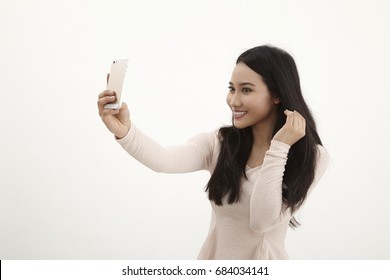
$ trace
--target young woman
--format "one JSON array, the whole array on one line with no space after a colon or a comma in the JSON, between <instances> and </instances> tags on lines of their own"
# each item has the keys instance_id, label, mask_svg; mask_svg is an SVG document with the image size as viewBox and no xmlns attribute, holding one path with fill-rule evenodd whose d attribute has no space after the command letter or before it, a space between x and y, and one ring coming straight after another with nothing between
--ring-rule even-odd
<instances>
[{"instance_id":1,"label":"young woman","mask_svg":"<svg viewBox=\"0 0 390 280\"><path fill-rule=\"evenodd\" d=\"M105 110L104 105L115 100L115 94L106 90L99 94L98 105L99 113L104 123L127 152L141 163L158 172L177 173L208 170L211 176L206 188L212 207L212 216L209 232L197 259L289 259L284 244L288 225L295 228L298 224L293 215L304 202L325 171L328 161L328 155L322 144L312 115L302 96L297 68L293 59L287 52L276 47L265 45L247 50L239 56L232 74L226 101L232 112L232 126L223 127L216 131L197 135L183 145L165 148L143 134L130 120L127 106L124 102L120 110Z\"/></svg>"}]
</instances>

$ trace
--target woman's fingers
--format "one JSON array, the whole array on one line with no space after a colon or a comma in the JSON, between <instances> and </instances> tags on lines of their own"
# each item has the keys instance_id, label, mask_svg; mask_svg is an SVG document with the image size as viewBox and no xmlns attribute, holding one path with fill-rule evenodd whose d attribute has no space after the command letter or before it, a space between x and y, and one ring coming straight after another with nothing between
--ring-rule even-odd
<instances>
[{"instance_id":1,"label":"woman's fingers","mask_svg":"<svg viewBox=\"0 0 390 280\"><path fill-rule=\"evenodd\" d=\"M108 116L111 115L115 115L119 113L119 109L106 109L102 110L102 117Z\"/></svg>"},{"instance_id":2,"label":"woman's fingers","mask_svg":"<svg viewBox=\"0 0 390 280\"><path fill-rule=\"evenodd\" d=\"M99 114L101 117L104 109L104 107L107 103L114 102L116 98L115 96L115 92L109 90L105 90L99 94L98 101L97 100L98 106Z\"/></svg>"},{"instance_id":3,"label":"woman's fingers","mask_svg":"<svg viewBox=\"0 0 390 280\"><path fill-rule=\"evenodd\" d=\"M104 90L104 91L100 93L98 97L101 98L106 96L110 96L115 95L115 92L111 90Z\"/></svg>"},{"instance_id":4,"label":"woman's fingers","mask_svg":"<svg viewBox=\"0 0 390 280\"><path fill-rule=\"evenodd\" d=\"M108 103L115 101L116 97L114 96L107 96L103 97L98 100L98 104L101 106L103 106Z\"/></svg>"},{"instance_id":5,"label":"woman's fingers","mask_svg":"<svg viewBox=\"0 0 390 280\"><path fill-rule=\"evenodd\" d=\"M273 139L283 142L291 146L292 145L294 144L305 135L305 120L302 116L301 114L296 111L285 110L284 113L286 116L286 122L284 126L274 135Z\"/></svg>"},{"instance_id":6,"label":"woman's fingers","mask_svg":"<svg viewBox=\"0 0 390 280\"><path fill-rule=\"evenodd\" d=\"M293 113L295 117L294 119L295 125L298 129L301 127L301 117L298 112L294 111Z\"/></svg>"},{"instance_id":7,"label":"woman's fingers","mask_svg":"<svg viewBox=\"0 0 390 280\"><path fill-rule=\"evenodd\" d=\"M284 112L284 114L285 114L287 118L286 119L286 124L290 126L293 126L294 121L294 117L293 112L286 109Z\"/></svg>"},{"instance_id":8,"label":"woman's fingers","mask_svg":"<svg viewBox=\"0 0 390 280\"><path fill-rule=\"evenodd\" d=\"M296 123L296 128L297 132L303 136L305 135L306 124L305 120L301 114L299 112L295 111L294 110L294 114L295 116L294 120Z\"/></svg>"},{"instance_id":9,"label":"woman's fingers","mask_svg":"<svg viewBox=\"0 0 390 280\"><path fill-rule=\"evenodd\" d=\"M286 124L295 130L295 129L299 131L300 132L305 132L306 122L302 115L297 111L295 111L285 110L284 112L287 117L286 120Z\"/></svg>"}]
</instances>

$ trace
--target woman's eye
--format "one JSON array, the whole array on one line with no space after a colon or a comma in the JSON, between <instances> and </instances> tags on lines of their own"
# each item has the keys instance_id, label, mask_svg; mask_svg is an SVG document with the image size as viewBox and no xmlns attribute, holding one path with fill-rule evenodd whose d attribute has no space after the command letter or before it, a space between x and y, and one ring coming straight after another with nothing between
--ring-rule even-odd
<instances>
[{"instance_id":1,"label":"woman's eye","mask_svg":"<svg viewBox=\"0 0 390 280\"><path fill-rule=\"evenodd\" d=\"M229 92L234 92L234 88L230 86L229 88L228 86Z\"/></svg>"},{"instance_id":2,"label":"woman's eye","mask_svg":"<svg viewBox=\"0 0 390 280\"><path fill-rule=\"evenodd\" d=\"M245 93L248 93L252 91L250 88L244 88L241 90Z\"/></svg>"}]
</instances>

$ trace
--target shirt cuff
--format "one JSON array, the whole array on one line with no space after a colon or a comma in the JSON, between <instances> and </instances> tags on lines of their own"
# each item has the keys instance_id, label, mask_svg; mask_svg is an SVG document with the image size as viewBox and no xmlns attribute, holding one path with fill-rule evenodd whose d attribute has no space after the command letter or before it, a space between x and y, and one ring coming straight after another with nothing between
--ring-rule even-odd
<instances>
[{"instance_id":1,"label":"shirt cuff","mask_svg":"<svg viewBox=\"0 0 390 280\"><path fill-rule=\"evenodd\" d=\"M274 156L283 158L287 158L288 153L291 146L283 142L276 140L271 140L271 144L269 149L266 153L266 154Z\"/></svg>"},{"instance_id":2,"label":"shirt cuff","mask_svg":"<svg viewBox=\"0 0 390 280\"><path fill-rule=\"evenodd\" d=\"M135 123L131 123L130 129L124 137L119 139L115 136L114 136L117 142L123 146L125 144L132 141L133 140L136 133L136 128L134 124Z\"/></svg>"},{"instance_id":3,"label":"shirt cuff","mask_svg":"<svg viewBox=\"0 0 390 280\"><path fill-rule=\"evenodd\" d=\"M291 147L291 146L283 142L276 140L271 140L271 146L275 147L276 148L288 151Z\"/></svg>"}]
</instances>

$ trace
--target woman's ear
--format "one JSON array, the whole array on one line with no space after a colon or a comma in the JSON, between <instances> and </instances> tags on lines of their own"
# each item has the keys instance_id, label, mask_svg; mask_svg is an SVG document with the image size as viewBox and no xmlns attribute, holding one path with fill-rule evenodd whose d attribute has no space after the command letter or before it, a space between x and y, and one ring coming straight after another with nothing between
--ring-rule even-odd
<instances>
[{"instance_id":1,"label":"woman's ear","mask_svg":"<svg viewBox=\"0 0 390 280\"><path fill-rule=\"evenodd\" d=\"M275 105L280 103L280 101L279 97L275 96L274 97L274 103Z\"/></svg>"}]
</instances>

